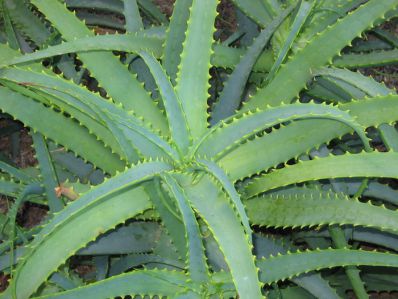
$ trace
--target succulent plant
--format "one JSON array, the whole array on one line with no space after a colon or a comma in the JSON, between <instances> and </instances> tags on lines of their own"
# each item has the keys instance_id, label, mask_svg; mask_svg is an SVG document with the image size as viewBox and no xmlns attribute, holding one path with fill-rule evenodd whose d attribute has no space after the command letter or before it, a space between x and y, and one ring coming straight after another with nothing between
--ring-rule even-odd
<instances>
[{"instance_id":1,"label":"succulent plant","mask_svg":"<svg viewBox=\"0 0 398 299\"><path fill-rule=\"evenodd\" d=\"M362 34L397 15L398 0L279 1L275 0L233 0L240 13L238 30L225 42L214 38L218 0L176 0L170 23L149 0L99 1L1 0L3 18L0 51L0 110L23 123L31 131L38 164L37 169L21 169L1 161L0 192L15 199L7 215L2 215L1 270L11 274L10 285L0 298L113 298L119 296L164 296L172 298L285 298L339 298L352 288L358 298L367 298L367 291L397 290L398 272L388 272L397 265L398 238L397 191L378 178L398 179L398 133L394 125L398 118L398 97L395 91L352 68L397 63L397 37L375 28L376 41L357 41ZM16 224L17 210L26 200L49 206L49 214L40 226L27 231ZM74 257L95 266L96 274L85 282L72 271ZM92 24L125 30L121 33L98 35L91 30ZM390 278L361 266L380 266ZM221 72L220 89L215 87L213 72ZM360 244L370 244L383 250L364 250ZM114 15L123 15L126 23L122 23ZM334 272L327 270L336 266L343 270ZM255 36L253 42L241 36Z\"/></svg>"}]
</instances>

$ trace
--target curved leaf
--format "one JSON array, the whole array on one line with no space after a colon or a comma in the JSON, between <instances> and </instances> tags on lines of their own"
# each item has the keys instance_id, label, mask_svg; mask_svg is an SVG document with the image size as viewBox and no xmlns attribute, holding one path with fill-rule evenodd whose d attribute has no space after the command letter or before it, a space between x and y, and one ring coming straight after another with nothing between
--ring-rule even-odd
<instances>
[{"instance_id":1,"label":"curved leaf","mask_svg":"<svg viewBox=\"0 0 398 299\"><path fill-rule=\"evenodd\" d=\"M254 263L254 258L251 252L251 246L247 236L242 225L229 201L228 196L220 190L219 184L207 175L202 176L198 181L193 183L191 176L183 175L179 175L178 179L194 208L208 226L224 255L232 275L232 279L239 295L245 298L261 298L261 288L257 276L257 270Z\"/></svg>"},{"instance_id":2,"label":"curved leaf","mask_svg":"<svg viewBox=\"0 0 398 299\"><path fill-rule=\"evenodd\" d=\"M257 37L236 66L233 72L225 83L223 90L211 113L211 123L214 124L223 119L233 114L238 109L241 102L241 97L250 74L257 59L274 33L294 8L294 6L290 6L277 16L266 28L262 30L258 37Z\"/></svg>"},{"instance_id":3,"label":"curved leaf","mask_svg":"<svg viewBox=\"0 0 398 299\"><path fill-rule=\"evenodd\" d=\"M351 265L357 265L393 267L398 267L398 260L395 254L365 251L359 250L337 249L328 249L326 250L321 250L291 253L284 255L280 255L266 259L260 260L257 263L261 270L260 277L261 281L269 284L275 282L296 276L296 275L310 271ZM273 271L267 271L267 269L273 269Z\"/></svg>"},{"instance_id":4,"label":"curved leaf","mask_svg":"<svg viewBox=\"0 0 398 299\"><path fill-rule=\"evenodd\" d=\"M189 136L190 136L186 117L182 105L181 101L179 98L167 76L159 62L152 56L145 52L139 52L140 55L148 66L157 84L159 90L162 97L166 112L172 138L183 154L186 151L190 144Z\"/></svg>"},{"instance_id":5,"label":"curved leaf","mask_svg":"<svg viewBox=\"0 0 398 299\"><path fill-rule=\"evenodd\" d=\"M209 74L211 51L212 53L213 34L215 30L214 23L217 12L216 8L219 0L194 0L190 12L190 18L187 29L180 63L176 81L176 90L182 102L182 107L185 112L189 130L191 132L193 139L196 139L206 131L207 125L207 104L210 74Z\"/></svg>"},{"instance_id":6,"label":"curved leaf","mask_svg":"<svg viewBox=\"0 0 398 299\"><path fill-rule=\"evenodd\" d=\"M157 295L161 297L166 296L171 296L188 288L188 285L186 281L187 277L184 273L173 271L149 270L140 270L115 276L98 282L59 293L51 294L46 296L36 297L34 299L53 299L102 299L113 298L118 296L135 295Z\"/></svg>"},{"instance_id":7,"label":"curved leaf","mask_svg":"<svg viewBox=\"0 0 398 299\"><path fill-rule=\"evenodd\" d=\"M398 153L392 152L384 153L374 152L372 153L348 154L337 156L331 156L324 158L318 158L308 161L300 161L296 164L291 166L288 165L281 169L266 174L255 180L246 187L246 197L252 197L263 192L280 187L307 181L329 178L354 177L377 177L398 178L398 163L396 163L398 157Z\"/></svg>"},{"instance_id":8,"label":"curved leaf","mask_svg":"<svg viewBox=\"0 0 398 299\"><path fill-rule=\"evenodd\" d=\"M239 114L230 118L223 122L211 128L208 132L197 144L197 150L199 155L203 155L213 157L217 155L221 156L227 152L232 150L243 141L260 132L275 125L297 119L308 119L312 118L329 119L335 120L351 127L361 138L366 146L368 142L364 129L357 123L349 113L332 106L312 104L292 104L276 107L269 107L264 111L258 110L244 114Z\"/></svg>"},{"instance_id":9,"label":"curved leaf","mask_svg":"<svg viewBox=\"0 0 398 299\"><path fill-rule=\"evenodd\" d=\"M165 119L160 110L155 104L140 82L130 73L126 67L122 65L118 58L111 53L103 51L86 53L80 53L79 57L90 72L97 79L99 83L117 103L121 103L127 109L139 112L142 117L149 123L166 134L167 130ZM89 37L94 35L73 13L68 10L64 4L58 1L46 0L32 0L31 3L37 7L61 34L64 39L68 41L73 41L77 39ZM134 100L130 99L133 95ZM89 46L86 43L85 47Z\"/></svg>"},{"instance_id":10,"label":"curved leaf","mask_svg":"<svg viewBox=\"0 0 398 299\"><path fill-rule=\"evenodd\" d=\"M250 199L246 202L246 207L249 217L253 224L262 226L273 227L301 227L330 225L336 223L340 225L348 224L356 226L360 226L373 227L381 230L398 232L398 212L369 204L359 202L358 200L350 199L342 193L327 192L305 188L301 189L294 188L295 193L287 194L272 194Z\"/></svg>"},{"instance_id":11,"label":"curved leaf","mask_svg":"<svg viewBox=\"0 0 398 299\"><path fill-rule=\"evenodd\" d=\"M175 179L170 175L166 173L161 175L163 181L167 187L170 194L174 197L182 216L184 225L188 250L187 251L187 256L189 271L191 278L195 283L198 282L205 283L209 278L206 260L204 252L204 246L203 246L201 233L194 213L188 202L187 198L184 191Z\"/></svg>"},{"instance_id":12,"label":"curved leaf","mask_svg":"<svg viewBox=\"0 0 398 299\"><path fill-rule=\"evenodd\" d=\"M320 67L326 64L357 36L373 25L376 20L383 17L389 11L393 9L398 5L395 0L388 0L381 2L377 0L370 0L365 4L356 9L316 36L303 48L299 51L282 67L275 78L265 87L259 90L243 108L245 111L257 107L265 107L266 104L273 105L277 105L284 101L289 102L296 96L312 77L312 70ZM284 89L279 87L284 85Z\"/></svg>"},{"instance_id":13,"label":"curved leaf","mask_svg":"<svg viewBox=\"0 0 398 299\"><path fill-rule=\"evenodd\" d=\"M139 183L152 177L160 172L170 170L170 166L161 162L151 162L136 166L113 178L86 193L57 214L52 219L39 233L34 239L18 265L12 283L7 292L14 292L17 299L29 297L51 273L55 271L65 260L98 236L118 224L151 207L151 203L142 188L133 188ZM46 259L46 263L41 262L44 255ZM69 242L64 242L65 238ZM63 246L59 246L62 242Z\"/></svg>"}]
</instances>

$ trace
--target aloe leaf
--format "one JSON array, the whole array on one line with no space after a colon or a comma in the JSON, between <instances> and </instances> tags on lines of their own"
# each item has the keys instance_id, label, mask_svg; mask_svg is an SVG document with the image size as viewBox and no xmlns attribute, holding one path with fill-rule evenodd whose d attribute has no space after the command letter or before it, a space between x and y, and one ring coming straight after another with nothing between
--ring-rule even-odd
<instances>
[{"instance_id":1,"label":"aloe leaf","mask_svg":"<svg viewBox=\"0 0 398 299\"><path fill-rule=\"evenodd\" d=\"M47 145L43 136L39 133L34 133L30 135L32 135L36 158L38 161L45 191L47 200L48 200L48 205L51 212L56 212L62 209L64 206L62 199L58 197L55 190L59 186L59 182Z\"/></svg>"},{"instance_id":2,"label":"aloe leaf","mask_svg":"<svg viewBox=\"0 0 398 299\"><path fill-rule=\"evenodd\" d=\"M4 0L0 1L0 5L2 6L2 17L4 25L5 33L7 37L7 41L12 49L19 49L19 44L16 31L11 21L8 9Z\"/></svg>"},{"instance_id":3,"label":"aloe leaf","mask_svg":"<svg viewBox=\"0 0 398 299\"><path fill-rule=\"evenodd\" d=\"M181 232L185 232L184 224L181 219L180 214L172 199L161 189L160 180L155 179L153 183L146 186L146 190L150 197L156 211L158 213L167 232L170 237L172 244L172 250L176 251L176 257L181 260L187 255L187 251L185 235Z\"/></svg>"},{"instance_id":4,"label":"aloe leaf","mask_svg":"<svg viewBox=\"0 0 398 299\"><path fill-rule=\"evenodd\" d=\"M365 76L358 72L354 72L344 69L340 69L331 67L329 68L323 68L315 72L314 75L317 76L330 77L341 80L355 86L357 88L364 92L370 96L374 97L379 96L384 96L390 94L394 94L394 91L388 88L383 84L381 84L374 80L373 78ZM358 97L355 98L358 99Z\"/></svg>"},{"instance_id":5,"label":"aloe leaf","mask_svg":"<svg viewBox=\"0 0 398 299\"><path fill-rule=\"evenodd\" d=\"M120 227L112 231L110 231L100 237L94 242L90 243L84 248L78 251L76 255L106 255L125 254L149 252L155 247L157 240L158 242L160 226L153 222L134 222L126 226Z\"/></svg>"},{"instance_id":6,"label":"aloe leaf","mask_svg":"<svg viewBox=\"0 0 398 299\"><path fill-rule=\"evenodd\" d=\"M218 180L221 185L229 197L235 207L237 211L237 214L241 221L246 231L246 233L249 237L250 242L252 242L252 231L249 222L249 220L246 214L243 204L242 204L240 196L236 190L234 185L230 181L227 175L223 169L219 167L216 163L202 159L195 160L203 167L205 168L208 173Z\"/></svg>"},{"instance_id":7,"label":"aloe leaf","mask_svg":"<svg viewBox=\"0 0 398 299\"><path fill-rule=\"evenodd\" d=\"M285 162L294 157L296 157L317 147L326 142L330 142L334 138L339 137L351 132L348 126L329 120L307 120L305 119L298 122L294 122L290 124L263 136L242 144L218 161L219 165L226 170L232 180L241 179ZM391 123L398 119L397 111L398 103L396 95L390 95L368 98L339 105L340 109L347 111L364 127L377 126L383 123ZM265 147L268 151L263 151Z\"/></svg>"},{"instance_id":8,"label":"aloe leaf","mask_svg":"<svg viewBox=\"0 0 398 299\"><path fill-rule=\"evenodd\" d=\"M29 297L49 275L71 255L101 234L118 224L138 214L151 207L149 199L142 188L133 188L139 183L149 179L155 175L171 168L167 164L160 162L151 162L133 167L82 195L78 200L73 202L53 217L51 221L44 227L32 242L28 250L18 265L14 279L9 289L15 293L17 299ZM42 263L42 256L46 256L46 264ZM59 242L63 242L63 246L59 248ZM67 243L62 241L68 239Z\"/></svg>"},{"instance_id":9,"label":"aloe leaf","mask_svg":"<svg viewBox=\"0 0 398 299\"><path fill-rule=\"evenodd\" d=\"M170 24L167 30L163 56L162 60L164 68L169 76L172 83L174 84L177 76L178 70L178 66L181 60L180 56L183 50L183 43L185 39L185 33L187 29L189 16L190 16L190 8L192 5L192 0L177 0L174 5L173 13L171 17Z\"/></svg>"},{"instance_id":10,"label":"aloe leaf","mask_svg":"<svg viewBox=\"0 0 398 299\"><path fill-rule=\"evenodd\" d=\"M311 40L304 48L299 51L282 67L275 78L268 85L257 92L243 109L248 110L257 107L261 108L267 105L277 105L284 101L289 102L296 96L312 77L311 71L326 64L357 36L373 24L377 19L381 18L389 11L395 8L397 4L395 0L388 0L382 3L379 1L371 0L339 20L333 25L329 27ZM282 90L280 86L286 86Z\"/></svg>"},{"instance_id":11,"label":"aloe leaf","mask_svg":"<svg viewBox=\"0 0 398 299\"><path fill-rule=\"evenodd\" d=\"M7 217L9 218L10 224L10 263L11 274L13 278L13 267L15 258L14 257L14 240L16 237L17 225L16 221L18 212L23 203L27 200L30 195L36 194L40 194L43 192L43 188L38 184L32 183L23 188L23 190L19 193L14 202L12 206L7 213Z\"/></svg>"},{"instance_id":12,"label":"aloe leaf","mask_svg":"<svg viewBox=\"0 0 398 299\"><path fill-rule=\"evenodd\" d=\"M211 59L211 65L227 68L234 68L239 61L241 55L245 54L245 49L241 49L224 46L220 44L214 44ZM79 40L86 40L91 46L94 51L104 49L109 49L108 51L116 50L123 51L122 45L125 45L130 43L126 37L130 37L130 33L125 35L112 35L109 37L102 36L83 37L78 39L77 43L84 43ZM150 48L148 50L153 54L157 54L157 58L161 58L162 48L162 44L165 40L165 30L161 27L153 27L139 33L134 33L149 41L145 44ZM21 58L21 54L19 52L13 51L7 45L0 45L0 50L2 55L0 64L4 62L7 66L12 61L19 59L27 59L29 66L33 68L30 57L36 55L42 55L43 51L47 51L47 49L37 51L26 56L26 58ZM272 65L273 59L271 51L264 51L254 66L254 70L269 70ZM51 46L48 51L52 51L53 47L66 47L65 51L67 52L86 51L84 44L78 47L74 44L76 40L72 40L60 45ZM100 43L96 46L91 44L98 39L100 41L105 39L104 43ZM117 44L112 42L113 39L119 40L121 44ZM59 55L56 53L51 53L50 57L53 55ZM74 48L67 46L73 44ZM48 56L43 54L44 58ZM44 68L40 67L40 71Z\"/></svg>"},{"instance_id":13,"label":"aloe leaf","mask_svg":"<svg viewBox=\"0 0 398 299\"><path fill-rule=\"evenodd\" d=\"M364 130L348 113L332 106L320 105L309 103L311 104L298 104L284 105L277 107L268 107L265 111L259 110L252 112L238 114L211 128L205 136L196 145L198 154L213 157L219 154L219 156L231 150L242 142L255 134L275 125L281 123L297 119L307 119L311 118L326 119L331 119L345 124L354 129L365 143L368 143Z\"/></svg>"},{"instance_id":14,"label":"aloe leaf","mask_svg":"<svg viewBox=\"0 0 398 299\"><path fill-rule=\"evenodd\" d=\"M136 32L144 28L143 25L141 17L139 13L138 5L137 4L137 0L123 0L124 8L124 14L126 22L126 23L125 27L127 32Z\"/></svg>"},{"instance_id":15,"label":"aloe leaf","mask_svg":"<svg viewBox=\"0 0 398 299\"><path fill-rule=\"evenodd\" d=\"M263 28L265 28L267 25L271 20L273 16L267 10L264 6L264 1L258 0L249 1L241 0L233 0L234 4L243 12L250 18Z\"/></svg>"},{"instance_id":16,"label":"aloe leaf","mask_svg":"<svg viewBox=\"0 0 398 299\"><path fill-rule=\"evenodd\" d=\"M100 84L116 102L121 103L128 109L140 112L146 121L150 123L163 132L167 133L165 120L164 117L149 95L142 86L118 60L112 53L108 53L101 51L93 53L80 53L80 58ZM47 0L33 0L32 2L46 17L57 29L67 41L93 36L93 33L68 10L65 5L57 1ZM135 100L131 100L131 95L134 95ZM112 72L113 76L109 76L109 72ZM98 65L98 61L103 62Z\"/></svg>"},{"instance_id":17,"label":"aloe leaf","mask_svg":"<svg viewBox=\"0 0 398 299\"><path fill-rule=\"evenodd\" d=\"M235 68L233 72L229 77L219 98L217 103L215 105L211 114L211 123L214 124L223 119L233 114L238 109L241 102L241 98L248 78L254 65L264 48L280 25L292 11L295 7L291 6L276 17L266 28L262 30L258 37L254 40L253 44L249 47L245 54L241 59L239 63Z\"/></svg>"},{"instance_id":18,"label":"aloe leaf","mask_svg":"<svg viewBox=\"0 0 398 299\"><path fill-rule=\"evenodd\" d=\"M103 10L103 11L117 13L122 14L123 12L124 6L122 1L120 0L113 1L103 0L66 0L65 2L68 7L73 9L80 8L90 9Z\"/></svg>"},{"instance_id":19,"label":"aloe leaf","mask_svg":"<svg viewBox=\"0 0 398 299\"><path fill-rule=\"evenodd\" d=\"M255 180L246 188L246 192L247 197L251 197L263 192L280 187L302 182L327 178L356 177L385 177L394 178L398 177L398 165L394 162L398 157L398 153L392 152L385 153L373 152L372 153L348 154L337 156L331 156L324 158L319 158L309 161L300 161L296 164L292 166L286 166L285 168L266 174Z\"/></svg>"},{"instance_id":20,"label":"aloe leaf","mask_svg":"<svg viewBox=\"0 0 398 299\"><path fill-rule=\"evenodd\" d=\"M249 217L253 224L270 227L301 227L330 225L336 223L340 225L349 224L349 225L371 227L386 231L390 231L397 232L398 215L395 211L350 199L342 193L336 193L304 188L299 193L291 194L271 194L247 200L245 203ZM312 213L314 208L318 211L316 214Z\"/></svg>"},{"instance_id":21,"label":"aloe leaf","mask_svg":"<svg viewBox=\"0 0 398 299\"><path fill-rule=\"evenodd\" d=\"M372 31L372 32L376 34L378 37L387 42L392 46L396 48L398 48L398 39L394 34L389 32L385 30L379 29L381 28L377 28Z\"/></svg>"},{"instance_id":22,"label":"aloe leaf","mask_svg":"<svg viewBox=\"0 0 398 299\"><path fill-rule=\"evenodd\" d=\"M45 49L10 59L1 59L0 66L2 67L24 63L64 54L89 52L102 50L107 51L117 50L126 52L137 53L141 51L148 51L155 54L158 58L162 52L161 46L162 40L155 36L148 36L143 32L132 33L121 35L103 35L88 37L84 37L57 45L51 46ZM137 112L142 110L139 109Z\"/></svg>"},{"instance_id":23,"label":"aloe leaf","mask_svg":"<svg viewBox=\"0 0 398 299\"><path fill-rule=\"evenodd\" d=\"M353 54L345 54L341 57L337 58L333 61L333 66L341 68L347 68L370 67L382 66L386 65L395 64L398 62L398 48L393 50L381 51L374 51L369 53Z\"/></svg>"},{"instance_id":24,"label":"aloe leaf","mask_svg":"<svg viewBox=\"0 0 398 299\"><path fill-rule=\"evenodd\" d=\"M281 65L285 59L288 53L291 48L294 41L297 37L306 21L313 9L316 1L306 2L308 1L301 1L299 8L292 24L289 29L290 31L288 36L282 47L279 52L277 57L269 73L266 78L267 82L272 81L275 75L278 71Z\"/></svg>"},{"instance_id":25,"label":"aloe leaf","mask_svg":"<svg viewBox=\"0 0 398 299\"><path fill-rule=\"evenodd\" d=\"M157 23L162 24L168 24L168 21L166 17L160 10L157 5L156 5L151 1L153 0L138 0L138 3L140 7L144 12L146 15L152 19Z\"/></svg>"},{"instance_id":26,"label":"aloe leaf","mask_svg":"<svg viewBox=\"0 0 398 299\"><path fill-rule=\"evenodd\" d=\"M24 187L26 185L21 184L11 181L6 180L2 178L0 178L0 193L7 196L16 197Z\"/></svg>"},{"instance_id":27,"label":"aloe leaf","mask_svg":"<svg viewBox=\"0 0 398 299\"><path fill-rule=\"evenodd\" d=\"M206 282L209 278L206 260L204 252L204 246L203 246L201 233L194 213L182 188L178 183L171 175L165 173L160 176L167 187L168 191L174 198L181 213L185 228L187 245L188 248L187 253L188 268L191 277L194 282Z\"/></svg>"},{"instance_id":28,"label":"aloe leaf","mask_svg":"<svg viewBox=\"0 0 398 299\"><path fill-rule=\"evenodd\" d=\"M182 53L181 54L181 61L176 81L177 83L176 90L182 102L188 124L189 131L191 132L193 139L196 139L206 131L207 125L207 104L210 74L209 73L211 52L211 47L213 42L214 24L217 11L216 8L219 0L194 0L190 12L190 20L188 25Z\"/></svg>"},{"instance_id":29,"label":"aloe leaf","mask_svg":"<svg viewBox=\"0 0 398 299\"><path fill-rule=\"evenodd\" d=\"M48 75L44 73L37 73L12 68L0 70L0 77L20 83L28 79L32 89L38 89L57 98L62 103L59 107L77 119L86 126L91 131L97 133L101 140L124 158L128 158L132 163L137 161L135 151L130 149L133 145L143 156L150 157L167 157L169 154L173 156L174 152L169 145L149 128L145 126L144 122L133 114L128 113L116 106L106 101L98 95L90 92L86 89L67 81L62 78ZM53 98L49 104L61 104Z\"/></svg>"},{"instance_id":30,"label":"aloe leaf","mask_svg":"<svg viewBox=\"0 0 398 299\"><path fill-rule=\"evenodd\" d=\"M34 41L36 44L41 45L45 43L48 39L50 35L50 33L48 29L42 21L36 16L32 12L29 4L28 4L23 0L14 0L10 1L8 0L4 0L3 4L12 20L16 25L19 30L25 35Z\"/></svg>"},{"instance_id":31,"label":"aloe leaf","mask_svg":"<svg viewBox=\"0 0 398 299\"><path fill-rule=\"evenodd\" d=\"M147 295L171 296L187 288L186 283L187 278L185 274L177 271L147 270L139 270L116 276L94 283L59 293L52 294L47 296L35 297L37 299L53 298L62 299L93 299L108 298L127 295Z\"/></svg>"},{"instance_id":32,"label":"aloe leaf","mask_svg":"<svg viewBox=\"0 0 398 299\"><path fill-rule=\"evenodd\" d=\"M185 175L179 175L178 180L183 187L192 205L197 212L206 223L209 229L213 234L223 254L231 272L233 282L239 295L245 298L261 298L261 290L257 275L257 270L254 264L250 243L242 225L229 201L228 197L224 192L220 192L219 184L207 175L202 176L199 181L192 184L192 177Z\"/></svg>"},{"instance_id":33,"label":"aloe leaf","mask_svg":"<svg viewBox=\"0 0 398 299\"><path fill-rule=\"evenodd\" d=\"M87 130L72 120L50 109L19 94L12 92L8 89L4 87L0 89L0 101L1 109L8 112L16 118L20 119L34 130L38 131L48 138L53 140L58 143L69 147L77 154L88 160L98 167L108 172L113 173L118 169L124 169L124 164L117 156L113 154L107 149L92 135L88 134ZM48 122L56 124L56 126L48 126L43 123L42 119L46 119ZM68 128L67 132L62 128ZM80 140L86 140L82 144Z\"/></svg>"},{"instance_id":34,"label":"aloe leaf","mask_svg":"<svg viewBox=\"0 0 398 299\"><path fill-rule=\"evenodd\" d=\"M336 293L336 291L331 287L326 279L323 279L321 275L315 272L309 272L290 279L291 281L306 290L313 295L318 298L332 299L336 299L340 298ZM258 234L255 234L254 242L257 260L279 254L287 254L292 247L295 248L288 240L286 243L282 241Z\"/></svg>"},{"instance_id":35,"label":"aloe leaf","mask_svg":"<svg viewBox=\"0 0 398 299\"><path fill-rule=\"evenodd\" d=\"M284 255L280 255L266 259L260 260L257 263L261 270L260 276L262 281L266 283L271 283L293 277L299 274L314 270L352 265L382 266L387 267L398 267L398 261L395 254L375 252L359 250L337 249L328 249L326 250L320 250L291 253ZM273 269L273 271L266 271L266 269Z\"/></svg>"},{"instance_id":36,"label":"aloe leaf","mask_svg":"<svg viewBox=\"0 0 398 299\"><path fill-rule=\"evenodd\" d=\"M183 109L181 101L179 98L167 76L159 62L152 56L145 52L140 52L140 55L148 66L156 82L163 100L166 112L172 138L182 153L186 152L190 144L187 120Z\"/></svg>"},{"instance_id":37,"label":"aloe leaf","mask_svg":"<svg viewBox=\"0 0 398 299\"><path fill-rule=\"evenodd\" d=\"M34 179L33 177L17 168L14 167L2 161L0 161L0 171L8 173L12 177L17 180L21 182L21 183L28 184L28 183L33 181Z\"/></svg>"}]
</instances>

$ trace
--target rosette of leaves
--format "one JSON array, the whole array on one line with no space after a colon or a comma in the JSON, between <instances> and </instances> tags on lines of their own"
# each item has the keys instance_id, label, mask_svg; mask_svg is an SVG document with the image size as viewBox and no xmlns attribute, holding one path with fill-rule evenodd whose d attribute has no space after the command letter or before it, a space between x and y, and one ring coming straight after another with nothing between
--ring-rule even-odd
<instances>
[{"instance_id":1,"label":"rosette of leaves","mask_svg":"<svg viewBox=\"0 0 398 299\"><path fill-rule=\"evenodd\" d=\"M375 31L380 38L377 45L364 42L345 49L364 32L396 16L397 0L343 1L233 1L242 13L237 33L224 43L213 40L218 0L177 0L170 23L160 17L154 19L164 24L155 28L144 25L140 14L159 15L144 6L151 1L70 1L40 0L22 1L2 0L2 38L9 43L0 45L0 109L31 129L39 167L31 173L2 163L1 192L16 199L8 214L2 219L6 242L2 244L2 270L11 274L10 285L0 298L111 298L119 296L164 296L172 298L260 298L264 296L338 298L351 288L359 298L367 298L367 291L396 290L394 267L398 267L396 191L377 179L398 177L398 135L394 124L398 118L398 99L395 92L371 78L344 68L396 63L396 38L379 29ZM68 9L68 5L77 9L92 8L125 15L124 34L96 35ZM42 225L30 231L24 231L14 224L18 207L26 200L36 200L49 206L49 215ZM76 256L95 268L96 274L84 282L71 271ZM209 86L210 70L215 68L228 69L221 92ZM227 45L239 41L242 36L256 36L247 48L234 48ZM384 251L361 250L361 243L371 243ZM372 266L381 267L391 278L372 273ZM282 228L271 237L266 228ZM86 78L99 85L87 88ZM344 271L332 272L327 269L341 266ZM40 49L30 54L33 45Z\"/></svg>"}]
</instances>

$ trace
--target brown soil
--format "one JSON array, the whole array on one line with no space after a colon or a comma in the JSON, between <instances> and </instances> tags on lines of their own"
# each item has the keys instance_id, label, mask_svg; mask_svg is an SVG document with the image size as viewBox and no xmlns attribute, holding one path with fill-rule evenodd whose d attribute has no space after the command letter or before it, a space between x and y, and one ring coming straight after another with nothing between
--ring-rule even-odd
<instances>
[{"instance_id":1,"label":"brown soil","mask_svg":"<svg viewBox=\"0 0 398 299\"><path fill-rule=\"evenodd\" d=\"M4 291L8 286L8 281L10 277L9 275L0 274L0 292Z\"/></svg>"},{"instance_id":2,"label":"brown soil","mask_svg":"<svg viewBox=\"0 0 398 299\"><path fill-rule=\"evenodd\" d=\"M169 17L172 15L173 7L175 0L154 0L153 2L157 5L164 14Z\"/></svg>"}]
</instances>

